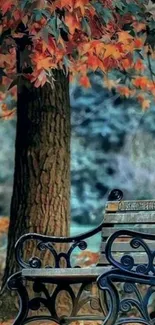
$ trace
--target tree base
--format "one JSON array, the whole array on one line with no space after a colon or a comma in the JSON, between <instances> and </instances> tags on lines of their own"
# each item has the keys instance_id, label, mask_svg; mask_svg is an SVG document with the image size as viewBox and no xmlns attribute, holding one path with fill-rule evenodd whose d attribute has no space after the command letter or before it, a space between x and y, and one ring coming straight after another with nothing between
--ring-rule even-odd
<instances>
[{"instance_id":1,"label":"tree base","mask_svg":"<svg viewBox=\"0 0 155 325\"><path fill-rule=\"evenodd\" d=\"M17 295L13 292L9 292L9 290L6 290L2 293L0 293L0 322L3 322L11 319L15 319L17 315L19 310L18 303L18 299Z\"/></svg>"}]
</instances>

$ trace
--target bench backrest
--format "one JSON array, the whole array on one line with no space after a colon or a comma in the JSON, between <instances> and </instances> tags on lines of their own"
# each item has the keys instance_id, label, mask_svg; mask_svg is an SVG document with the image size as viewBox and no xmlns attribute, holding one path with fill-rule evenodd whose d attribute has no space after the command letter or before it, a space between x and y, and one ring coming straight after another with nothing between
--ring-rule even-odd
<instances>
[{"instance_id":1,"label":"bench backrest","mask_svg":"<svg viewBox=\"0 0 155 325\"><path fill-rule=\"evenodd\" d=\"M124 229L129 230L135 231L142 232L155 235L155 200L124 201L117 202L119 201L107 202L104 218L104 225L102 229L102 234L101 253L99 263L99 265L107 265L109 264L105 256L105 248L108 237L116 231ZM120 261L120 258L125 254L132 255L135 261L135 265L140 263L144 264L148 262L146 254L142 246L141 246L135 250L129 243L131 239L131 237L124 236L126 237L119 238L113 245L112 248L113 255L116 260ZM148 244L151 249L155 250L155 241L148 240Z\"/></svg>"}]
</instances>

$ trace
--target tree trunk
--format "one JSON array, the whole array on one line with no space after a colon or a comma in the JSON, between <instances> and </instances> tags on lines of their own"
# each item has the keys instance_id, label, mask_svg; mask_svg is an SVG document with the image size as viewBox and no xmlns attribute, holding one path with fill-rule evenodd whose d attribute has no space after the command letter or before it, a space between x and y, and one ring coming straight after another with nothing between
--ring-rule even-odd
<instances>
[{"instance_id":1,"label":"tree trunk","mask_svg":"<svg viewBox=\"0 0 155 325\"><path fill-rule=\"evenodd\" d=\"M55 71L54 76L56 80L54 90L48 83L42 88L35 89L31 84L29 88L25 87L18 93L17 114L17 123L16 144L15 163L14 182L11 206L10 223L8 235L8 244L6 264L6 268L4 274L2 287L4 287L9 275L15 272L17 267L14 255L14 246L16 241L22 234L30 232L59 236L64 236L68 235L70 214L69 208L70 196L70 116L69 93L69 83L68 78L60 71Z\"/></svg>"}]
</instances>

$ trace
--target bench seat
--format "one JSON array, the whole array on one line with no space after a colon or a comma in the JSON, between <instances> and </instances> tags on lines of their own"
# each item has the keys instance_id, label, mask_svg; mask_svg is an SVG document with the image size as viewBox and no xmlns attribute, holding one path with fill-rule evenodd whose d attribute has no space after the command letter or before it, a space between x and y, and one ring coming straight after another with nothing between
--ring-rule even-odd
<instances>
[{"instance_id":1,"label":"bench seat","mask_svg":"<svg viewBox=\"0 0 155 325\"><path fill-rule=\"evenodd\" d=\"M89 267L85 268L56 268L36 269L29 268L25 269L22 270L22 275L26 278L49 278L65 280L75 280L76 278L77 282L78 282L85 279L91 280L95 280L98 276L111 269L111 267L107 268L108 267Z\"/></svg>"}]
</instances>

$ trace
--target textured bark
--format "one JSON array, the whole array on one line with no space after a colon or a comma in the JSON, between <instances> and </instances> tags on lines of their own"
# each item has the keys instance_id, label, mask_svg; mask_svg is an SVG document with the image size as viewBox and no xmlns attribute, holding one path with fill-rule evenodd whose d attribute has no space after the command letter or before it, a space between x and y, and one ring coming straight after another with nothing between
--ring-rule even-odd
<instances>
[{"instance_id":1,"label":"textured bark","mask_svg":"<svg viewBox=\"0 0 155 325\"><path fill-rule=\"evenodd\" d=\"M61 71L55 71L55 77L56 81L54 90L48 83L44 87L37 89L31 86L29 89L25 87L18 95L16 147L14 182L13 193L11 205L10 224L8 236L8 243L6 267L3 279L3 288L9 275L16 271L17 267L14 256L14 245L17 240L22 234L30 232L59 236L68 235L69 218L70 170L70 122L69 99L69 84L68 79ZM29 254L27 249L25 255Z\"/></svg>"}]
</instances>

